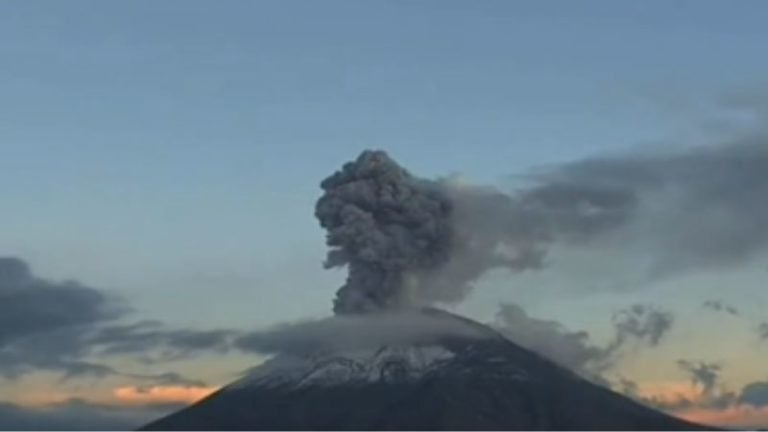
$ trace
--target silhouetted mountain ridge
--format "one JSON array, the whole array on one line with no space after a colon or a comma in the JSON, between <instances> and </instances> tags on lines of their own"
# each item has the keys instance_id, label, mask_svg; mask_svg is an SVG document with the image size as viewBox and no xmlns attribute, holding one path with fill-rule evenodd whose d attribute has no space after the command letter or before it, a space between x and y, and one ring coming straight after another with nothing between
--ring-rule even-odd
<instances>
[{"instance_id":1,"label":"silhouetted mountain ridge","mask_svg":"<svg viewBox=\"0 0 768 432\"><path fill-rule=\"evenodd\" d=\"M443 335L432 341L402 345L391 345L352 351L320 352L309 355L278 355L256 368L247 376L191 406L145 426L142 430L714 430L671 417L590 382L538 355L511 342L489 327L459 316L435 309L426 309L421 312L434 319L460 323L478 336Z\"/></svg>"}]
</instances>

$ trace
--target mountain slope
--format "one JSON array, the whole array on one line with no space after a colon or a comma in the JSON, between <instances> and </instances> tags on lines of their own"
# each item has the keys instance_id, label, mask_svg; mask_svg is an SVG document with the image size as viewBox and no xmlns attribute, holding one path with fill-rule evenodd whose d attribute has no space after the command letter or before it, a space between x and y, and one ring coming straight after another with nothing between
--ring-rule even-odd
<instances>
[{"instance_id":1,"label":"mountain slope","mask_svg":"<svg viewBox=\"0 0 768 432\"><path fill-rule=\"evenodd\" d=\"M320 352L302 356L279 355L257 368L249 375L191 406L145 426L143 430L521 430L701 430L708 428L670 417L587 381L541 357L510 342L491 329L476 322L431 308L422 312L437 320L446 320L476 332L477 336L444 335L431 341L394 346L390 345L346 352Z\"/></svg>"}]
</instances>

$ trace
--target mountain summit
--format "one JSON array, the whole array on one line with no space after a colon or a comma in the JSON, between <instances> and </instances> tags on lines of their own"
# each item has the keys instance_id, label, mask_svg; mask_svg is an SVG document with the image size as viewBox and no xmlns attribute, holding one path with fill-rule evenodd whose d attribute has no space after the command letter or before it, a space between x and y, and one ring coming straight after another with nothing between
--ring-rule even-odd
<instances>
[{"instance_id":1,"label":"mountain summit","mask_svg":"<svg viewBox=\"0 0 768 432\"><path fill-rule=\"evenodd\" d=\"M443 334L410 342L328 350L320 349L312 353L279 354L254 369L246 376L193 405L145 426L141 430L706 430L710 428L677 419L649 408L611 391L593 384L544 358L513 343L485 325L436 309L426 309L418 312L423 317L453 330Z\"/></svg>"}]
</instances>

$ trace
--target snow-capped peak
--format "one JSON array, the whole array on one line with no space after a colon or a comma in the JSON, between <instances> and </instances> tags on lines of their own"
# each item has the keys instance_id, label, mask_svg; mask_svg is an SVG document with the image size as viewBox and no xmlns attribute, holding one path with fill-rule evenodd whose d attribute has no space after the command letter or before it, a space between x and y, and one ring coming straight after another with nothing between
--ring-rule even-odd
<instances>
[{"instance_id":1,"label":"snow-capped peak","mask_svg":"<svg viewBox=\"0 0 768 432\"><path fill-rule=\"evenodd\" d=\"M348 385L361 382L392 381L415 379L422 376L434 367L452 358L454 354L442 346L436 345L427 346L389 346L373 349L302 356L283 354L277 355L254 369L246 376L231 385L230 388L241 388L254 386L273 387L287 387Z\"/></svg>"}]
</instances>

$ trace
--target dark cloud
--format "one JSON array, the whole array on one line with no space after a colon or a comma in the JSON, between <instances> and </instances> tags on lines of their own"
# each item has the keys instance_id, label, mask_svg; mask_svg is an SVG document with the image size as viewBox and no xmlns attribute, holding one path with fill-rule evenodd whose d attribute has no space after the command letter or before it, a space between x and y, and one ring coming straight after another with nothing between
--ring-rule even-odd
<instances>
[{"instance_id":1,"label":"dark cloud","mask_svg":"<svg viewBox=\"0 0 768 432\"><path fill-rule=\"evenodd\" d=\"M48 370L62 373L64 378L87 376L102 377L115 373L110 367L84 360L87 349L80 341L85 331L125 315L129 309L118 299L110 297L96 289L73 282L54 282L35 276L25 262L17 258L0 258L0 376L11 379L36 370Z\"/></svg>"},{"instance_id":2,"label":"dark cloud","mask_svg":"<svg viewBox=\"0 0 768 432\"><path fill-rule=\"evenodd\" d=\"M529 316L523 308L514 304L502 304L492 325L511 340L560 364L593 380L606 381L601 375L606 369L613 367L624 349L629 348L641 341L650 346L656 346L673 325L673 318L671 314L650 305L636 304L615 313L612 322L614 329L614 337L604 346L595 345L590 339L590 335L584 331L571 331L557 321L544 320Z\"/></svg>"},{"instance_id":3,"label":"dark cloud","mask_svg":"<svg viewBox=\"0 0 768 432\"><path fill-rule=\"evenodd\" d=\"M567 235L559 237L594 240L606 231L570 221L582 214L608 215L609 224L599 224L619 230L613 233L626 252L643 253L652 259L646 269L656 276L684 271L743 264L768 247L768 203L765 199L768 194L768 140L761 136L749 136L727 145L700 147L681 152L668 154L635 154L624 157L591 158L557 167L535 177L538 186L524 192L524 196L547 196L539 210L544 220L552 220L553 232ZM599 194L606 194L610 199L598 199Z\"/></svg>"},{"instance_id":4,"label":"dark cloud","mask_svg":"<svg viewBox=\"0 0 768 432\"><path fill-rule=\"evenodd\" d=\"M432 183L414 177L381 151L366 151L321 183L325 194L317 201L315 213L322 227L328 231L327 244L332 248L327 255L326 267L347 265L349 269L347 281L339 290L334 305L334 311L342 313L375 311L398 306L403 300L403 290L407 276L436 269L448 261L453 235L449 221L451 208L448 198Z\"/></svg>"},{"instance_id":5,"label":"dark cloud","mask_svg":"<svg viewBox=\"0 0 768 432\"><path fill-rule=\"evenodd\" d=\"M182 408L183 405L171 404L120 406L95 404L76 399L72 399L62 403L40 407L31 408L8 403L0 402L0 430L133 430L153 420Z\"/></svg>"},{"instance_id":6,"label":"dark cloud","mask_svg":"<svg viewBox=\"0 0 768 432\"><path fill-rule=\"evenodd\" d=\"M365 151L354 161L348 163L321 183L324 193L317 202L315 213L322 227L328 231L327 244L331 247L325 263L327 267L348 266L347 282L339 289L335 303L335 312L365 312L411 305L461 301L477 279L490 269L501 268L517 271L541 268L544 264L544 255L549 244L558 240L582 240L618 226L625 221L635 205L635 199L622 191L592 185L564 184L541 186L515 196L506 195L493 188L465 185L450 179L430 180L413 176L382 151Z\"/></svg>"},{"instance_id":7,"label":"dark cloud","mask_svg":"<svg viewBox=\"0 0 768 432\"><path fill-rule=\"evenodd\" d=\"M677 361L677 364L680 369L687 373L694 384L700 386L703 394L708 395L713 393L719 383L722 366L716 363L711 363L681 359Z\"/></svg>"},{"instance_id":8,"label":"dark cloud","mask_svg":"<svg viewBox=\"0 0 768 432\"><path fill-rule=\"evenodd\" d=\"M114 319L124 314L128 309L116 299L110 298L98 290L72 282L54 282L35 277L26 263L16 258L0 258L0 345L19 338L37 333L54 330L98 323Z\"/></svg>"},{"instance_id":9,"label":"dark cloud","mask_svg":"<svg viewBox=\"0 0 768 432\"><path fill-rule=\"evenodd\" d=\"M75 327L40 333L9 342L0 346L0 376L9 379L14 379L26 374L41 370L56 372L60 373L64 379L83 377L89 377L102 378L117 373L110 367L87 359L87 347L80 342L81 327Z\"/></svg>"},{"instance_id":10,"label":"dark cloud","mask_svg":"<svg viewBox=\"0 0 768 432\"><path fill-rule=\"evenodd\" d=\"M612 321L616 331L616 335L614 341L609 349L614 346L618 347L623 345L629 340L633 339L646 341L652 346L656 346L671 327L674 321L673 315L656 307L651 305L635 304L614 314Z\"/></svg>"},{"instance_id":11,"label":"dark cloud","mask_svg":"<svg viewBox=\"0 0 768 432\"><path fill-rule=\"evenodd\" d=\"M739 401L744 404L759 408L768 406L768 381L762 381L758 382L754 382L747 385L743 388L739 397Z\"/></svg>"},{"instance_id":12,"label":"dark cloud","mask_svg":"<svg viewBox=\"0 0 768 432\"><path fill-rule=\"evenodd\" d=\"M156 320L127 324L118 324L119 320L125 319L131 309L120 299L111 297L96 289L74 282L53 282L34 275L28 265L18 258L0 258L0 377L14 379L26 374L41 370L60 373L63 379L89 377L128 376L149 381L167 382L176 378L178 383L191 382L171 373L143 376L121 372L100 361L112 355L130 356L147 361L164 361L181 359L207 352L227 352L237 332L230 330L173 329Z\"/></svg>"},{"instance_id":13,"label":"dark cloud","mask_svg":"<svg viewBox=\"0 0 768 432\"><path fill-rule=\"evenodd\" d=\"M739 315L739 311L734 307L725 303L721 300L708 300L702 303L702 307L718 312L723 312L735 316Z\"/></svg>"},{"instance_id":14,"label":"dark cloud","mask_svg":"<svg viewBox=\"0 0 768 432\"><path fill-rule=\"evenodd\" d=\"M537 177L536 185L532 188L521 192L518 205L528 214L527 219L534 221L537 226L534 230L540 232L534 238L548 242L561 241L576 243L587 241L594 237L619 227L626 223L636 210L638 203L637 192L619 184L591 184L584 182L569 181L555 177L546 179Z\"/></svg>"},{"instance_id":15,"label":"dark cloud","mask_svg":"<svg viewBox=\"0 0 768 432\"><path fill-rule=\"evenodd\" d=\"M472 186L450 179L428 180L412 175L382 151L366 151L321 183L324 193L316 204L316 216L327 231L330 249L325 266L348 266L348 279L338 292L335 305L336 312L362 312L405 305L461 301L477 279L490 269L505 268L515 271L545 268L558 269L568 257L552 251L571 251L602 254L596 278L622 273L604 255L610 253L617 262L630 263L634 273L630 283L636 285L658 278L683 273L745 264L768 249L768 139L754 134L719 146L698 147L678 152L588 158L532 173L516 191L508 195L492 188Z\"/></svg>"}]
</instances>

